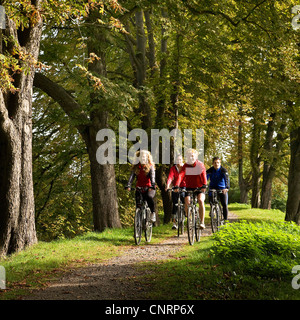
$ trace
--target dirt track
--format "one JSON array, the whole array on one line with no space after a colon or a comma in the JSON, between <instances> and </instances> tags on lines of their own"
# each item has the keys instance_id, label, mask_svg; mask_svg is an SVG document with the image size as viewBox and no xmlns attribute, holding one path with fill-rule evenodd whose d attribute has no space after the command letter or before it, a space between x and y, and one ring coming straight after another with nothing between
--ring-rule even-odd
<instances>
[{"instance_id":1,"label":"dirt track","mask_svg":"<svg viewBox=\"0 0 300 320\"><path fill-rule=\"evenodd\" d=\"M49 286L44 289L33 291L31 295L24 297L23 300L141 300L146 299L145 290L139 283L138 278L146 271L139 271L136 265L141 262L150 261L157 261L167 259L171 259L175 253L179 251L182 246L188 244L186 232L185 235L179 237L175 236L164 241L158 244L150 244L130 247L125 253L118 257L108 260L104 263L89 265L87 267L72 269L68 272L60 279L50 283ZM207 236L211 234L211 230L208 225L202 236ZM230 214L229 220L236 218Z\"/></svg>"}]
</instances>

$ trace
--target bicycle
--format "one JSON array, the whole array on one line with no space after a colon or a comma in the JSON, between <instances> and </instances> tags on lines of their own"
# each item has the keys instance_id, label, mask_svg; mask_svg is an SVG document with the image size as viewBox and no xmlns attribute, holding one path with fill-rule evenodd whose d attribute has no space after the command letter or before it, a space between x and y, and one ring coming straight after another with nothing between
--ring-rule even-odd
<instances>
[{"instance_id":1,"label":"bicycle","mask_svg":"<svg viewBox=\"0 0 300 320\"><path fill-rule=\"evenodd\" d=\"M139 245L141 241L142 234L143 230L145 234L145 238L146 242L150 242L152 237L152 230L153 224L151 220L151 212L150 208L149 208L146 200L143 200L142 191L144 191L148 189L148 188L137 187L135 188L131 188L132 191L136 190L139 193L137 206L135 214L134 223L134 237L136 245Z\"/></svg>"},{"instance_id":2,"label":"bicycle","mask_svg":"<svg viewBox=\"0 0 300 320\"><path fill-rule=\"evenodd\" d=\"M219 230L220 226L224 224L224 221L222 209L217 196L218 193L222 193L222 190L211 189L208 191L212 193L212 198L210 214L212 231L214 233Z\"/></svg>"},{"instance_id":3,"label":"bicycle","mask_svg":"<svg viewBox=\"0 0 300 320\"><path fill-rule=\"evenodd\" d=\"M170 191L174 192L174 189L178 190L179 195L177 204L174 205L177 206L177 217L178 227L177 229L178 233L178 237L183 234L184 234L184 223L185 217L184 204L181 200L180 194L181 192L185 192L187 190L184 188L178 188L174 187L171 189L167 189L167 191Z\"/></svg>"},{"instance_id":4,"label":"bicycle","mask_svg":"<svg viewBox=\"0 0 300 320\"><path fill-rule=\"evenodd\" d=\"M196 241L199 242L200 240L201 234L200 221L200 217L198 212L197 203L197 199L196 192L200 192L201 188L197 188L193 190L187 190L190 196L190 204L188 207L187 220L187 224L188 238L190 245L193 245L196 237Z\"/></svg>"}]
</instances>

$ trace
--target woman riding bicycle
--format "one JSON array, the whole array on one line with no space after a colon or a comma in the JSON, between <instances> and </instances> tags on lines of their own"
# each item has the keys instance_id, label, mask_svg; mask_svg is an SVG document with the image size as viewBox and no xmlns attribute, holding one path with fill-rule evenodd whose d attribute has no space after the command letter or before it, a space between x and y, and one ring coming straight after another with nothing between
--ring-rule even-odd
<instances>
[{"instance_id":1,"label":"woman riding bicycle","mask_svg":"<svg viewBox=\"0 0 300 320\"><path fill-rule=\"evenodd\" d=\"M169 173L165 190L169 189L170 186L172 182L176 181L180 172L181 172L182 168L184 164L182 155L178 154L175 159L175 163L171 168ZM184 204L185 193L184 191L179 193L175 192L172 192L172 200L173 206L172 211L173 225L172 229L177 229L176 216L176 215L178 208L176 205L178 202L179 195L181 198L181 200ZM180 188L185 188L186 186L185 177L180 184Z\"/></svg>"},{"instance_id":2,"label":"woman riding bicycle","mask_svg":"<svg viewBox=\"0 0 300 320\"><path fill-rule=\"evenodd\" d=\"M156 184L155 186L155 166L150 152L146 150L141 150L136 153L136 159L135 163L132 167L132 172L130 176L128 181L127 186L128 191L130 191L131 186L134 179L137 178L136 187L143 187L142 194L143 200L146 200L151 211L151 221L154 223L156 219L154 200ZM138 204L139 200L138 198L140 193L136 191L135 195L136 199L136 204Z\"/></svg>"},{"instance_id":3,"label":"woman riding bicycle","mask_svg":"<svg viewBox=\"0 0 300 320\"><path fill-rule=\"evenodd\" d=\"M197 159L198 157L198 152L194 149L188 149L187 154L187 161L184 165L176 180L174 185L178 187L181 183L184 178L186 179L186 187L187 191L193 191L198 188L201 188L201 191L197 192L197 196L199 205L200 229L205 229L204 219L205 217L205 203L204 205L205 197L205 193L207 181L206 176L206 171L205 167L203 163ZM190 205L190 196L188 192L187 192L185 196L185 210L187 215L188 206Z\"/></svg>"}]
</instances>

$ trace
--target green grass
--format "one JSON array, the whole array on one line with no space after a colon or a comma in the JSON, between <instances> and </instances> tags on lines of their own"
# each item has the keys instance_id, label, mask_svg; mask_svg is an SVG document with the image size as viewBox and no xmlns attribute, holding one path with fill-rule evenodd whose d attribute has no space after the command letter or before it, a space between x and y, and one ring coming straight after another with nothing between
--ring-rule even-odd
<instances>
[{"instance_id":1,"label":"green grass","mask_svg":"<svg viewBox=\"0 0 300 320\"><path fill-rule=\"evenodd\" d=\"M148 298L168 300L218 299L224 300L235 299L300 299L300 290L294 290L290 284L294 275L287 273L294 261L285 253L292 249L298 257L296 234L294 243L287 240L289 236L280 230L280 225L284 220L284 213L278 210L270 210L252 209L248 206L239 204L231 204L228 209L238 216L239 220L247 220L253 230L247 234L242 223L235 224L237 229L232 228L221 234L221 240L213 237L203 237L200 242L191 246L187 243L174 259L163 261L142 263L136 267L153 271L145 273L143 277L139 279L148 289ZM15 299L27 293L32 289L45 286L49 280L57 278L70 267L78 267L91 263L96 263L119 255L130 246L134 245L133 232L132 228L108 230L102 233L96 233L90 232L70 240L63 240L48 242L40 242L26 250L1 260L0 265L5 266L7 279L7 290L0 292L0 299ZM156 243L174 235L170 224L153 228L152 243ZM247 263L247 258L254 262L256 257L256 240L261 242L262 246L257 250L265 260L259 261L257 270ZM271 260L277 266L276 273L270 275L263 266ZM289 264L285 273L281 273L280 264L276 263L277 255L283 267L287 259ZM209 224L208 207L206 207L206 224ZM253 250L243 250L250 243ZM259 251L267 246L269 251ZM272 256L268 259L269 252L273 252ZM219 246L224 239L224 247ZM147 244L142 239L142 245ZM249 252L255 255L247 256ZM263 226L260 230L259 223ZM262 236L257 238L257 233Z\"/></svg>"},{"instance_id":2,"label":"green grass","mask_svg":"<svg viewBox=\"0 0 300 320\"><path fill-rule=\"evenodd\" d=\"M6 291L0 290L0 300L7 299L17 299L19 296L27 294L30 290L47 285L47 282L60 276L72 266L72 268L82 266L88 263L97 263L115 256L121 255L124 250L129 246L134 245L133 228L126 228L124 229L108 229L101 233L90 232L72 239L67 239L48 242L41 242L23 251L0 260L0 265L4 267L6 272ZM157 243L174 234L169 225L162 225L154 228L151 243ZM147 245L143 238L140 245Z\"/></svg>"},{"instance_id":3,"label":"green grass","mask_svg":"<svg viewBox=\"0 0 300 320\"><path fill-rule=\"evenodd\" d=\"M299 239L300 227L294 226L294 233L284 225L284 213L278 210L270 210L252 209L248 206L237 204L232 204L228 208L241 219L247 219L247 223L254 228L247 234L242 223L233 223L226 226L234 226L241 231L239 236L235 233L223 230L218 241L212 237L201 238L200 243L196 243L192 246L185 246L175 260L164 261L159 263L144 263L139 267L154 271L142 281L149 287L149 299L192 300L196 299L213 300L273 300L279 299L300 300L300 290L292 289L291 282L293 276L291 272L293 264L297 265L299 261L287 253L293 250L298 257L299 247L297 243ZM250 242L253 250L244 250ZM223 240L223 251L220 244ZM247 256L248 251L252 254Z\"/></svg>"},{"instance_id":4,"label":"green grass","mask_svg":"<svg viewBox=\"0 0 300 320\"><path fill-rule=\"evenodd\" d=\"M245 204L233 203L234 204L229 204L229 211L235 214L240 218L238 219L243 219L254 222L257 221L275 221L277 222L284 221L285 215L285 213L279 210L271 209L273 210L259 209L251 209L250 205Z\"/></svg>"}]
</instances>

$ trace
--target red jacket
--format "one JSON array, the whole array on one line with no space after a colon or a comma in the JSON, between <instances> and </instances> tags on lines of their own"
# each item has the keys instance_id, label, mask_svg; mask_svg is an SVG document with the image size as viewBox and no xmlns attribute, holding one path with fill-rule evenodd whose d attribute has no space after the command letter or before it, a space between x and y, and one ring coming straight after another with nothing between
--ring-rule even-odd
<instances>
[{"instance_id":1,"label":"red jacket","mask_svg":"<svg viewBox=\"0 0 300 320\"><path fill-rule=\"evenodd\" d=\"M179 186L184 178L185 178L186 182L186 187L189 188L197 188L206 187L207 182L206 171L204 164L198 160L196 160L196 162L192 165L185 163L174 184L175 186Z\"/></svg>"},{"instance_id":2,"label":"red jacket","mask_svg":"<svg viewBox=\"0 0 300 320\"><path fill-rule=\"evenodd\" d=\"M173 184L175 187L174 181L175 183L178 178L179 174L178 167L177 169L176 165L173 165L170 170L167 181L167 185L170 185L173 180ZM186 182L184 177L183 180L181 182L180 187L182 188L186 186ZM180 172L182 169L181 167L181 169Z\"/></svg>"},{"instance_id":3,"label":"red jacket","mask_svg":"<svg viewBox=\"0 0 300 320\"><path fill-rule=\"evenodd\" d=\"M145 173L144 168L140 163L139 166L139 172L136 176L135 172L132 172L130 178L129 178L127 186L130 187L135 177L137 177L136 187L150 187L155 188L155 171L153 166L150 167L150 172L149 170L148 174Z\"/></svg>"}]
</instances>

